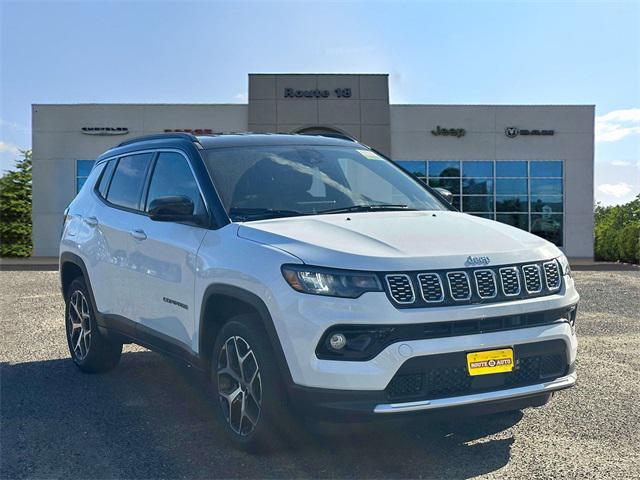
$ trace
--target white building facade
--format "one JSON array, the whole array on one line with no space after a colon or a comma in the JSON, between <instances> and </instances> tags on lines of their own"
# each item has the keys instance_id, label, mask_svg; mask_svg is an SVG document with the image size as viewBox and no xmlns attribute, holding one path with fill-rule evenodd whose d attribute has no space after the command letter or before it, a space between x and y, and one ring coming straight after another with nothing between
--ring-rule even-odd
<instances>
[{"instance_id":1,"label":"white building facade","mask_svg":"<svg viewBox=\"0 0 640 480\"><path fill-rule=\"evenodd\" d=\"M445 187L454 194L454 205L462 211L507 223L544 237L560 246L568 256L575 258L593 258L594 156L594 106L464 105L389 105L388 75L290 74L250 74L248 104L52 104L32 106L33 156L33 256L55 256L64 210L82 184L98 155L124 140L144 135L170 131L191 131L195 133L267 132L290 133L315 133L347 136L377 149L432 186Z\"/></svg>"}]
</instances>

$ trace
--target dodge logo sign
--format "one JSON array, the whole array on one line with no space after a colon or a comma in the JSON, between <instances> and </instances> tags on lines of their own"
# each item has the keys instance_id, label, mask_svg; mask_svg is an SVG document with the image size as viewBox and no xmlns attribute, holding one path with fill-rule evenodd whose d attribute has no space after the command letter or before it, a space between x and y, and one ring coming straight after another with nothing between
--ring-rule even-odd
<instances>
[{"instance_id":1,"label":"dodge logo sign","mask_svg":"<svg viewBox=\"0 0 640 480\"><path fill-rule=\"evenodd\" d=\"M468 256L465 262L465 266L473 266L488 265L490 262L490 258L487 256Z\"/></svg>"}]
</instances>

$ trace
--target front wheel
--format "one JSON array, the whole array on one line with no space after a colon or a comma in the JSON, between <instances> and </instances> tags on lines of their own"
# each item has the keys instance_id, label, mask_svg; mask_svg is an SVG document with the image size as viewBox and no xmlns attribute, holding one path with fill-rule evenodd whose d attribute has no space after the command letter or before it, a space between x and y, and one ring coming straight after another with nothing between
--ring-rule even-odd
<instances>
[{"instance_id":1,"label":"front wheel","mask_svg":"<svg viewBox=\"0 0 640 480\"><path fill-rule=\"evenodd\" d=\"M279 442L284 431L292 431L295 424L289 412L287 399L270 343L259 321L250 315L241 315L232 319L221 328L214 346L211 364L211 379L217 396L218 412L226 431L235 445L247 451L262 451L270 449Z\"/></svg>"},{"instance_id":2,"label":"front wheel","mask_svg":"<svg viewBox=\"0 0 640 480\"><path fill-rule=\"evenodd\" d=\"M110 339L102 335L98 329L94 312L91 305L89 293L83 278L76 278L70 285L66 294L66 304L65 315L66 333L69 350L74 362L82 372L92 373L105 372L115 367L119 361L122 350L122 343Z\"/></svg>"}]
</instances>

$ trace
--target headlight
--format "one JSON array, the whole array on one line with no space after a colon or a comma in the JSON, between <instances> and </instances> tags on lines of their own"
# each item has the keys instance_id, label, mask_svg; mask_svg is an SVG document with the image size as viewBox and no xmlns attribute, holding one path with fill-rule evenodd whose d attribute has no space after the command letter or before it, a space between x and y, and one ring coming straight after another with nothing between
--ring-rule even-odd
<instances>
[{"instance_id":1,"label":"headlight","mask_svg":"<svg viewBox=\"0 0 640 480\"><path fill-rule=\"evenodd\" d=\"M382 287L378 278L375 274L365 272L331 269L320 267L312 267L304 265L296 265L288 264L281 267L282 273L288 284L297 291L310 294L351 298L356 298L366 292L375 291L382 291Z\"/></svg>"},{"instance_id":2,"label":"headlight","mask_svg":"<svg viewBox=\"0 0 640 480\"><path fill-rule=\"evenodd\" d=\"M561 254L557 259L560 265L560 267L562 275L566 275L571 276L571 270L569 262L567 258L564 254Z\"/></svg>"}]
</instances>

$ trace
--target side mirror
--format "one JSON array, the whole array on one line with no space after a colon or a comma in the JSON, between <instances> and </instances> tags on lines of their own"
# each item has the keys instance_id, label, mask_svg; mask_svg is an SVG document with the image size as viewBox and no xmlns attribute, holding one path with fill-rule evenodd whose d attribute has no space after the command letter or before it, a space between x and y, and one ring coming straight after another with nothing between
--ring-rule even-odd
<instances>
[{"instance_id":1,"label":"side mirror","mask_svg":"<svg viewBox=\"0 0 640 480\"><path fill-rule=\"evenodd\" d=\"M190 199L184 196L162 196L154 199L149 206L148 213L151 220L158 221L188 221L193 220L194 204Z\"/></svg>"},{"instance_id":2,"label":"side mirror","mask_svg":"<svg viewBox=\"0 0 640 480\"><path fill-rule=\"evenodd\" d=\"M448 190L440 187L436 187L435 190L448 202L446 203L452 204L453 198L453 194Z\"/></svg>"}]
</instances>

